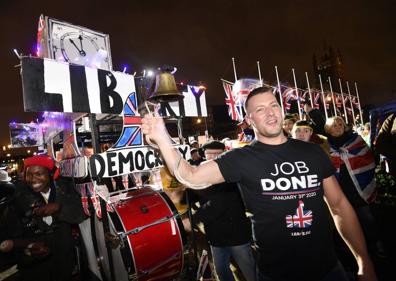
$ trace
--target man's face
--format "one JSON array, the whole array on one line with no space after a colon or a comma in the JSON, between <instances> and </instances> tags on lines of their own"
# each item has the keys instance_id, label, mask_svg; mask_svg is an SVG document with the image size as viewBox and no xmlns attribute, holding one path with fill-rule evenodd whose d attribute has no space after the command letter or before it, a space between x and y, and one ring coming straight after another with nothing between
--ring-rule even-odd
<instances>
[{"instance_id":1,"label":"man's face","mask_svg":"<svg viewBox=\"0 0 396 281\"><path fill-rule=\"evenodd\" d=\"M27 183L34 192L47 192L49 189L50 185L49 174L48 169L45 168L40 166L31 166L27 168L26 173L26 181Z\"/></svg>"},{"instance_id":2,"label":"man's face","mask_svg":"<svg viewBox=\"0 0 396 281\"><path fill-rule=\"evenodd\" d=\"M195 161L200 159L201 158L197 150L195 153L194 151L191 155L191 158Z\"/></svg>"},{"instance_id":3,"label":"man's face","mask_svg":"<svg viewBox=\"0 0 396 281\"><path fill-rule=\"evenodd\" d=\"M197 142L193 142L191 145L192 149L193 148L199 149L199 143Z\"/></svg>"},{"instance_id":4,"label":"man's face","mask_svg":"<svg viewBox=\"0 0 396 281\"><path fill-rule=\"evenodd\" d=\"M247 109L247 120L254 128L256 133L264 137L271 138L279 136L282 132L282 127L283 121L282 112L280 107L275 97L271 92L267 92L253 96L249 101Z\"/></svg>"},{"instance_id":5,"label":"man's face","mask_svg":"<svg viewBox=\"0 0 396 281\"><path fill-rule=\"evenodd\" d=\"M288 120L284 120L283 123L283 128L287 133L291 133L294 123L295 122L291 119L286 119Z\"/></svg>"},{"instance_id":6,"label":"man's face","mask_svg":"<svg viewBox=\"0 0 396 281\"><path fill-rule=\"evenodd\" d=\"M216 159L219 155L223 153L223 150L221 149L205 149L205 156L206 160L211 160Z\"/></svg>"},{"instance_id":7,"label":"man's face","mask_svg":"<svg viewBox=\"0 0 396 281\"><path fill-rule=\"evenodd\" d=\"M309 142L313 132L311 129L307 128L299 128L299 127L292 130L292 135L294 139L297 139L302 141Z\"/></svg>"}]
</instances>

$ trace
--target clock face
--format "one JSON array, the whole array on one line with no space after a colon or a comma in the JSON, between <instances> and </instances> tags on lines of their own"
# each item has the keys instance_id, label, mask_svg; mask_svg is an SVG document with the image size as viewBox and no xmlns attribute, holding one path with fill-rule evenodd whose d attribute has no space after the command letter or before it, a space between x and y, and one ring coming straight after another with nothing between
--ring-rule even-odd
<instances>
[{"instance_id":1,"label":"clock face","mask_svg":"<svg viewBox=\"0 0 396 281\"><path fill-rule=\"evenodd\" d=\"M51 55L53 59L86 66L109 70L112 70L109 41L108 35L66 23L57 21L50 19L49 23L50 29L50 45Z\"/></svg>"}]
</instances>

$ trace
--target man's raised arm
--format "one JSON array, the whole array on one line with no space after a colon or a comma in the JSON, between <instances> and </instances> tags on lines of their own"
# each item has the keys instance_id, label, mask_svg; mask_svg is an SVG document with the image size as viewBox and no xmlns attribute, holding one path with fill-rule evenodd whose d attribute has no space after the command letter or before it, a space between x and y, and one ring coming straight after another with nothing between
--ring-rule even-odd
<instances>
[{"instance_id":1,"label":"man's raised arm","mask_svg":"<svg viewBox=\"0 0 396 281\"><path fill-rule=\"evenodd\" d=\"M200 189L219 183L224 182L224 179L216 162L214 161L208 161L197 167L191 166L187 161L183 159L179 152L172 146L171 140L163 120L156 112L155 115L149 114L145 115L142 121L142 130L146 137L157 145L166 164L169 170L177 179L188 187L195 189Z\"/></svg>"}]
</instances>

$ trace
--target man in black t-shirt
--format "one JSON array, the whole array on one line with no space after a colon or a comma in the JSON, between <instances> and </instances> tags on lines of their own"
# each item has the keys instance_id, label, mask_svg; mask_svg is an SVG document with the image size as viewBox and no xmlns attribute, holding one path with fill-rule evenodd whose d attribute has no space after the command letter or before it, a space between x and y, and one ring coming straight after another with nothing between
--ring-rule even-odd
<instances>
[{"instance_id":1,"label":"man in black t-shirt","mask_svg":"<svg viewBox=\"0 0 396 281\"><path fill-rule=\"evenodd\" d=\"M142 129L159 147L168 167L180 181L190 188L201 189L210 185L226 182L239 182L247 208L253 215L254 231L256 241L259 248L259 280L348 280L334 253L328 213L329 208L337 228L354 255L358 265L358 277L362 280L377 280L373 267L367 252L363 235L354 211L342 192L333 174L334 170L326 154L316 145L286 138L282 132L283 117L281 109L270 88L261 87L254 90L248 95L245 104L246 120L255 130L256 140L249 145L228 152L218 159L204 163L197 167L191 167L172 146L162 119L158 116L146 115L142 122Z\"/></svg>"},{"instance_id":2,"label":"man in black t-shirt","mask_svg":"<svg viewBox=\"0 0 396 281\"><path fill-rule=\"evenodd\" d=\"M203 190L198 190L194 191L200 204L199 208L193 216L193 223L203 222L206 238L210 245L211 250L216 273L220 281L230 281L235 280L230 267L231 258L235 261L242 272L246 280L254 280L256 271L255 264L251 247L252 238L251 231L251 223L245 212L245 208L237 185L234 183L221 183L207 188ZM222 142L214 140L206 143L202 146L206 159L209 160L215 159L224 152L225 146Z\"/></svg>"}]
</instances>

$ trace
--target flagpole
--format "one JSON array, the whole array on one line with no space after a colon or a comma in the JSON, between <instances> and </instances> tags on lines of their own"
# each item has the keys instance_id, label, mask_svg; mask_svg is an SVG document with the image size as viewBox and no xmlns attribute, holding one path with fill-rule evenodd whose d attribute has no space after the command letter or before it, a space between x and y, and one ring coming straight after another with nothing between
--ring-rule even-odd
<instances>
[{"instance_id":1,"label":"flagpole","mask_svg":"<svg viewBox=\"0 0 396 281\"><path fill-rule=\"evenodd\" d=\"M262 76L261 75L260 63L261 62L257 61L258 73L260 82L260 86L263 86Z\"/></svg>"},{"instance_id":2,"label":"flagpole","mask_svg":"<svg viewBox=\"0 0 396 281\"><path fill-rule=\"evenodd\" d=\"M361 125L363 126L363 118L361 106L360 101L358 90L356 81L355 84L355 89L357 97L359 110L360 116Z\"/></svg>"},{"instance_id":3,"label":"flagpole","mask_svg":"<svg viewBox=\"0 0 396 281\"><path fill-rule=\"evenodd\" d=\"M320 87L321 87L322 100L324 108L325 114L326 119L328 119L328 115L327 110L326 103L324 95L323 85L322 82L321 75L319 74Z\"/></svg>"},{"instance_id":4,"label":"flagpole","mask_svg":"<svg viewBox=\"0 0 396 281\"><path fill-rule=\"evenodd\" d=\"M356 125L355 118L354 110L352 101L352 97L350 91L349 83L347 80L346 84L347 86L347 90L349 95L351 107L353 120L353 124L354 126Z\"/></svg>"},{"instance_id":5,"label":"flagpole","mask_svg":"<svg viewBox=\"0 0 396 281\"><path fill-rule=\"evenodd\" d=\"M342 85L340 77L338 80L339 82L340 90L342 99L344 112L346 124L348 124L348 118L346 109L344 97L343 92Z\"/></svg>"},{"instance_id":6,"label":"flagpole","mask_svg":"<svg viewBox=\"0 0 396 281\"><path fill-rule=\"evenodd\" d=\"M233 68L234 72L235 82L237 81L237 76L235 62L234 58L232 58Z\"/></svg>"},{"instance_id":7,"label":"flagpole","mask_svg":"<svg viewBox=\"0 0 396 281\"><path fill-rule=\"evenodd\" d=\"M222 78L220 80L223 82L233 85L234 83L229 81Z\"/></svg>"},{"instance_id":8,"label":"flagpole","mask_svg":"<svg viewBox=\"0 0 396 281\"><path fill-rule=\"evenodd\" d=\"M332 87L331 79L329 76L328 79L329 84L332 97L333 107L335 116L337 117L337 113L336 106L334 98L334 95Z\"/></svg>"},{"instance_id":9,"label":"flagpole","mask_svg":"<svg viewBox=\"0 0 396 281\"><path fill-rule=\"evenodd\" d=\"M302 120L302 115L300 105L300 98L297 86L295 74L294 68L292 68L293 77L294 79L295 89L297 97L298 111L299 115L299 119Z\"/></svg>"},{"instance_id":10,"label":"flagpole","mask_svg":"<svg viewBox=\"0 0 396 281\"><path fill-rule=\"evenodd\" d=\"M308 91L310 99L311 106L312 108L314 107L313 102L313 101L310 89L310 85L307 72L305 72L306 79L307 81Z\"/></svg>"},{"instance_id":11,"label":"flagpole","mask_svg":"<svg viewBox=\"0 0 396 281\"><path fill-rule=\"evenodd\" d=\"M283 99L282 95L280 82L278 72L277 66L275 66L276 75L277 79L278 86L278 90L280 98L280 103L283 114L285 112L284 109L283 103Z\"/></svg>"}]
</instances>

